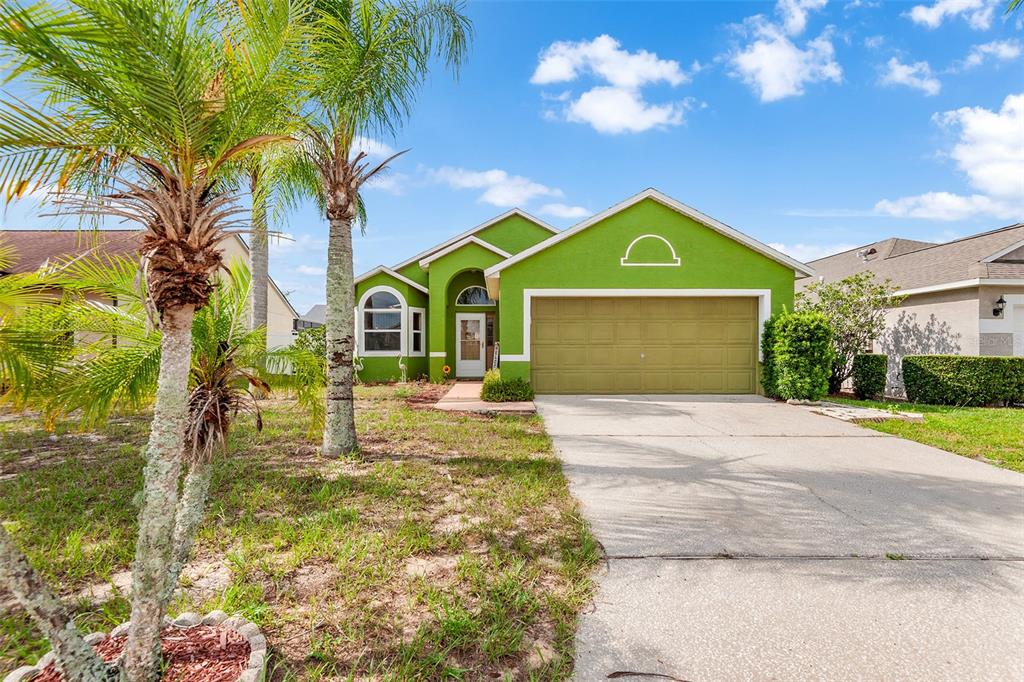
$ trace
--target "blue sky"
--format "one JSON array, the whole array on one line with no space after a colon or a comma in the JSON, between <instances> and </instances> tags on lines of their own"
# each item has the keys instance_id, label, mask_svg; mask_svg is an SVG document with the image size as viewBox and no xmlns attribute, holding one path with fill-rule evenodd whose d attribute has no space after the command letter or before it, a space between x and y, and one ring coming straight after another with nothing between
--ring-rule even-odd
<instances>
[{"instance_id":1,"label":"blue sky","mask_svg":"<svg viewBox=\"0 0 1024 682\"><path fill-rule=\"evenodd\" d=\"M468 4L476 33L471 55L457 81L438 67L424 89L413 115L396 138L367 140L368 150L411 149L383 180L365 190L369 219L365 236L355 236L356 272L397 262L516 205L562 229L650 185L800 259L808 259L892 235L940 241L1020 221L1024 215L1024 61L1021 18L1004 18L1004 1L930 0L911 2L788 0L776 3L712 2L492 2ZM301 312L323 299L323 270L326 264L326 225L310 206L276 227L292 238L272 246L271 273ZM46 226L29 202L8 209L1 222L9 228Z\"/></svg>"}]
</instances>

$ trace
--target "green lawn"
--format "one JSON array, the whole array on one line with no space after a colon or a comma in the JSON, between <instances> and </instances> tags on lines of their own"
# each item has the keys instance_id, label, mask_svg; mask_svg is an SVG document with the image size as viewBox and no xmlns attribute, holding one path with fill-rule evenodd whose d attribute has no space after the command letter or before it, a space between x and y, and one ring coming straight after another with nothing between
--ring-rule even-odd
<instances>
[{"instance_id":1,"label":"green lawn","mask_svg":"<svg viewBox=\"0 0 1024 682\"><path fill-rule=\"evenodd\" d=\"M590 573L600 553L579 514L539 418L460 416L428 410L407 401L420 388L362 387L358 389L357 419L364 451L361 458L325 461L304 437L305 422L289 401L269 403L264 432L258 435L243 418L233 435L230 454L218 462L209 513L173 612L218 608L243 614L263 626L273 651L270 680L372 679L564 679L571 673L573 636L578 613L591 597ZM77 434L62 424L56 439L21 422L0 423L0 516L37 565L74 604L84 629L107 629L126 617L129 604L113 585L124 585L135 536L134 496L139 487L146 420L123 419L98 434ZM34 659L47 648L25 617L0 594L0 672Z\"/></svg>"},{"instance_id":2,"label":"green lawn","mask_svg":"<svg viewBox=\"0 0 1024 682\"><path fill-rule=\"evenodd\" d=\"M862 426L941 448L945 450L973 458L980 458L1009 469L1024 473L1024 409L1003 408L958 407L895 402L864 401L831 397L831 401L848 404L923 413L925 423L915 423L893 420L876 423L861 423Z\"/></svg>"}]
</instances>

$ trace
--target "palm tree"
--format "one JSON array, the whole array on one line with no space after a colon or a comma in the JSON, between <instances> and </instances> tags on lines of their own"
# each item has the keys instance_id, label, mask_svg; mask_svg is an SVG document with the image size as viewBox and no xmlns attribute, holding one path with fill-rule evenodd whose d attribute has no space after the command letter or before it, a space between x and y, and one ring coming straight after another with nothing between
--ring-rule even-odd
<instances>
[{"instance_id":1,"label":"palm tree","mask_svg":"<svg viewBox=\"0 0 1024 682\"><path fill-rule=\"evenodd\" d=\"M75 412L85 426L103 424L111 415L141 410L152 405L158 386L162 334L148 319L144 285L140 287L137 262L123 257L81 258L57 264L47 272L50 284L68 292L61 301L35 301L36 311L29 310L19 329L41 341L27 349L30 367L55 354L44 347L54 339L44 336L55 318L63 320L62 333L76 335L81 341L62 354L47 383L52 389L48 396L35 392L27 403L43 411L49 421ZM219 277L208 305L196 312L192 330L192 355L189 381L187 426L182 455L187 466L175 520L173 549L163 591L169 600L191 552L194 536L201 522L210 487L213 455L224 451L229 427L239 412L254 412L258 430L262 425L258 404L250 391L250 385L267 392L271 389L257 370L266 354L263 329L252 330L247 322L252 280L245 262L229 263L226 275ZM118 300L116 306L98 302L95 297Z\"/></svg>"},{"instance_id":2,"label":"palm tree","mask_svg":"<svg viewBox=\"0 0 1024 682\"><path fill-rule=\"evenodd\" d=\"M455 72L464 60L471 35L471 21L464 15L462 0L429 0L421 4L399 0L320 0L312 23L308 62L303 65L310 102L304 112L301 175L315 175L318 181L317 195L324 207L329 225L326 326L328 375L326 393L326 421L323 436L323 452L330 457L357 450L352 387L355 346L354 323L354 279L352 253L352 227L359 218L362 204L358 193L366 181L382 171L397 154L376 165L368 163L364 151L354 152L353 143L360 134L393 133L407 115L434 58L440 58Z\"/></svg>"},{"instance_id":3,"label":"palm tree","mask_svg":"<svg viewBox=\"0 0 1024 682\"><path fill-rule=\"evenodd\" d=\"M11 72L44 95L38 103L6 95L0 104L0 187L8 197L51 186L63 210L83 215L119 217L140 224L148 305L161 332L160 363L146 462L132 585L132 616L122 667L129 682L151 682L159 673L159 636L167 601L167 567L171 564L189 407L188 385L192 346L191 329L195 312L207 305L214 287L210 277L221 265L220 244L237 225L239 208L219 180L232 164L268 145L289 140L286 135L250 133L267 112L281 107L284 94L271 86L290 60L277 58L293 49L300 17L308 10L305 0L267 0L273 24L254 34L248 21L236 21L210 0L87 0L27 2L7 0L0 6L0 48ZM107 669L80 638L68 618L5 534L0 532L0 572L54 646L58 664L67 680L99 680Z\"/></svg>"}]
</instances>

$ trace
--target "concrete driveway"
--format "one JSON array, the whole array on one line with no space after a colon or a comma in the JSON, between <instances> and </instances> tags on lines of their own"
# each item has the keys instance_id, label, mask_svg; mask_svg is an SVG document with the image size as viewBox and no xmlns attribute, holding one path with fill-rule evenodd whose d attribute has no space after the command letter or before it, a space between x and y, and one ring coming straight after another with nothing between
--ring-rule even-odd
<instances>
[{"instance_id":1,"label":"concrete driveway","mask_svg":"<svg viewBox=\"0 0 1024 682\"><path fill-rule=\"evenodd\" d=\"M1024 680L1024 476L759 397L643 396L544 396L535 401L563 460L571 485L608 556L593 609L583 615L577 637L577 679L764 680Z\"/></svg>"}]
</instances>

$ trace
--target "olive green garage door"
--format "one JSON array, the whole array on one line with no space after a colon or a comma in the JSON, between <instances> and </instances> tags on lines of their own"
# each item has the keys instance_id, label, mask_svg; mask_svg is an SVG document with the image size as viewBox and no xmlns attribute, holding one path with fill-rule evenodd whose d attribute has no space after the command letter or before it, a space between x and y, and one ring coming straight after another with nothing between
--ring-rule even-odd
<instances>
[{"instance_id":1,"label":"olive green garage door","mask_svg":"<svg viewBox=\"0 0 1024 682\"><path fill-rule=\"evenodd\" d=\"M596 394L627 393L755 393L757 350L757 300L753 298L675 298L653 297L592 298L539 298L532 299L531 350L531 378L537 393L573 393Z\"/></svg>"}]
</instances>

